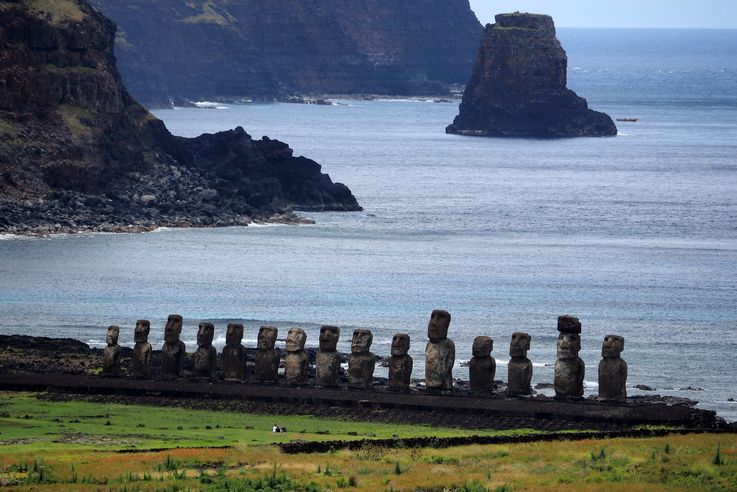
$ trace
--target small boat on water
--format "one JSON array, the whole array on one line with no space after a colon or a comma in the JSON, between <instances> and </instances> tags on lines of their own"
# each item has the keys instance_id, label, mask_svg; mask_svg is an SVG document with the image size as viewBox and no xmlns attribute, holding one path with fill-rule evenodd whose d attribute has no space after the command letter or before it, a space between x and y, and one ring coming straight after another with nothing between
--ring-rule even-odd
<instances>
[{"instance_id":1,"label":"small boat on water","mask_svg":"<svg viewBox=\"0 0 737 492\"><path fill-rule=\"evenodd\" d=\"M637 122L638 120L638 118L617 118L617 121L620 122Z\"/></svg>"}]
</instances>

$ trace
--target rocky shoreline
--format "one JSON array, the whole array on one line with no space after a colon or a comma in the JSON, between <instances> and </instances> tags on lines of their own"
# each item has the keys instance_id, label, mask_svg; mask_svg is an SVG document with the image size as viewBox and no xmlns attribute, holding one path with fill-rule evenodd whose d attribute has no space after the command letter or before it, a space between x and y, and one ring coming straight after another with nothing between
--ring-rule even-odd
<instances>
[{"instance_id":1,"label":"rocky shoreline","mask_svg":"<svg viewBox=\"0 0 737 492\"><path fill-rule=\"evenodd\" d=\"M38 5L28 0L18 0L0 9L0 120L0 233L40 235L83 232L138 232L163 227L213 227L265 222L294 223L304 222L293 211L358 211L362 209L346 185L333 182L317 162L295 154L287 144L265 137L255 140L242 128L189 138L173 136L162 123L131 98L123 85L112 54L116 26L83 0Z\"/></svg>"}]
</instances>

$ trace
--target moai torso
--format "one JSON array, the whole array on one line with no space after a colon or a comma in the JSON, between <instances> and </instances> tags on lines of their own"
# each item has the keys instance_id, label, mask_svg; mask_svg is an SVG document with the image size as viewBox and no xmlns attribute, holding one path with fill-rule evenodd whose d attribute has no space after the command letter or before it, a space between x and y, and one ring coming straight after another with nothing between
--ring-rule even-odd
<instances>
[{"instance_id":1,"label":"moai torso","mask_svg":"<svg viewBox=\"0 0 737 492\"><path fill-rule=\"evenodd\" d=\"M199 326L197 337L198 348L194 354L194 366L195 376L199 378L204 378L213 379L217 365L217 354L216 349L211 345L214 338L214 326L210 323L202 322Z\"/></svg>"},{"instance_id":2,"label":"moai torso","mask_svg":"<svg viewBox=\"0 0 737 492\"><path fill-rule=\"evenodd\" d=\"M322 326L320 332L320 349L316 355L316 368L315 372L316 380L316 386L321 387L338 387L338 374L340 366L341 356L337 349L337 344L339 337L340 331L338 327L330 326Z\"/></svg>"},{"instance_id":3,"label":"moai torso","mask_svg":"<svg viewBox=\"0 0 737 492\"><path fill-rule=\"evenodd\" d=\"M488 393L492 391L496 367L496 363L494 358L490 356L493 346L493 340L487 336L479 336L474 339L472 351L473 356L469 363L469 369L470 391L476 393Z\"/></svg>"},{"instance_id":4,"label":"moai torso","mask_svg":"<svg viewBox=\"0 0 737 492\"><path fill-rule=\"evenodd\" d=\"M243 336L243 324L228 324L226 335L226 345L223 349L222 356L223 375L226 380L233 381L244 381L246 378L246 349L241 343Z\"/></svg>"},{"instance_id":5,"label":"moai torso","mask_svg":"<svg viewBox=\"0 0 737 492\"><path fill-rule=\"evenodd\" d=\"M183 360L186 355L186 346L180 339L183 319L178 315L169 315L165 329L165 341L162 347L161 356L161 375L162 379L173 379L181 376Z\"/></svg>"},{"instance_id":6,"label":"moai torso","mask_svg":"<svg viewBox=\"0 0 737 492\"><path fill-rule=\"evenodd\" d=\"M352 352L348 359L348 377L349 387L357 389L367 389L372 387L373 383L373 376L375 365L375 355L369 351L372 343L372 333L368 330L356 329L353 334L351 350Z\"/></svg>"},{"instance_id":7,"label":"moai torso","mask_svg":"<svg viewBox=\"0 0 737 492\"><path fill-rule=\"evenodd\" d=\"M531 338L528 333L515 332L512 336L509 353L511 357L508 366L508 379L507 392L509 396L517 396L528 395L532 393L531 382L533 367L531 362L527 357L527 351L529 350Z\"/></svg>"},{"instance_id":8,"label":"moai torso","mask_svg":"<svg viewBox=\"0 0 737 492\"><path fill-rule=\"evenodd\" d=\"M447 336L448 329L451 317L447 311L439 310L433 310L428 327L428 341L425 352L425 373L426 389L433 391L452 391L453 386L452 371L455 359L455 345Z\"/></svg>"},{"instance_id":9,"label":"moai torso","mask_svg":"<svg viewBox=\"0 0 737 492\"><path fill-rule=\"evenodd\" d=\"M278 378L278 371L280 358L279 351L275 348L275 344L278 333L277 328L272 326L263 326L259 329L257 350L255 355L254 378L260 382L275 382Z\"/></svg>"},{"instance_id":10,"label":"moai torso","mask_svg":"<svg viewBox=\"0 0 737 492\"><path fill-rule=\"evenodd\" d=\"M560 316L558 322L559 335L557 345L557 359L555 369L554 387L557 398L579 398L583 396L583 383L585 372L585 364L578 356L581 346L580 332L582 327L576 318L569 316Z\"/></svg>"},{"instance_id":11,"label":"moai torso","mask_svg":"<svg viewBox=\"0 0 737 492\"><path fill-rule=\"evenodd\" d=\"M410 338L408 334L394 334L391 349L391 355L388 362L389 372L388 380L389 389L399 391L408 391L413 367L413 358L407 354L410 346Z\"/></svg>"},{"instance_id":12,"label":"moai torso","mask_svg":"<svg viewBox=\"0 0 737 492\"><path fill-rule=\"evenodd\" d=\"M118 345L119 327L115 326L110 326L107 331L106 338L107 345L103 353L103 362L102 375L110 377L120 377L120 361L122 352L122 348Z\"/></svg>"},{"instance_id":13,"label":"moai torso","mask_svg":"<svg viewBox=\"0 0 737 492\"><path fill-rule=\"evenodd\" d=\"M308 384L309 358L304 349L306 341L306 333L300 328L290 328L288 332L286 347L286 353L284 361L284 372L285 380L288 384L302 386Z\"/></svg>"},{"instance_id":14,"label":"moai torso","mask_svg":"<svg viewBox=\"0 0 737 492\"><path fill-rule=\"evenodd\" d=\"M616 335L607 335L604 340L602 347L602 355L603 359L600 362L598 370L599 390L599 399L607 401L625 401L627 397L626 387L627 373L627 363L619 356L624 348L624 338Z\"/></svg>"},{"instance_id":15,"label":"moai torso","mask_svg":"<svg viewBox=\"0 0 737 492\"><path fill-rule=\"evenodd\" d=\"M134 338L135 344L130 368L131 374L134 378L145 378L149 376L149 372L152 348L148 340L150 329L150 322L147 320L137 320L134 332Z\"/></svg>"}]
</instances>

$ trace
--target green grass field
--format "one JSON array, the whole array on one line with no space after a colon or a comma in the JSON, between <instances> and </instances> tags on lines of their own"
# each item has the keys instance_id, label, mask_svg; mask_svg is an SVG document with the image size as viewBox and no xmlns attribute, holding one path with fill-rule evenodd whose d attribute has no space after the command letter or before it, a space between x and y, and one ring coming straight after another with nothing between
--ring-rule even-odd
<instances>
[{"instance_id":1,"label":"green grass field","mask_svg":"<svg viewBox=\"0 0 737 492\"><path fill-rule=\"evenodd\" d=\"M443 449L388 449L370 445L356 451L345 450L311 454L285 454L273 443L294 439L312 440L434 436L490 435L499 433L421 426L354 422L304 416L279 417L232 412L74 401L50 401L32 394L0 392L0 486L12 490L165 490L316 491L357 490L380 491L459 491L472 492L526 490L637 490L737 490L737 435L696 434L636 439L591 439L567 442L461 446ZM284 435L270 433L274 422L289 429Z\"/></svg>"}]
</instances>

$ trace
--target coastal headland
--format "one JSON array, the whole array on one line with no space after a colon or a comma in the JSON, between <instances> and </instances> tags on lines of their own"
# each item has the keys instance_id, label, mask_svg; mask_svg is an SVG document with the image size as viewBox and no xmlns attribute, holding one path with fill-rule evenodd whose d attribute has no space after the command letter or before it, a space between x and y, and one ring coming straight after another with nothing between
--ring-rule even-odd
<instances>
[{"instance_id":1,"label":"coastal headland","mask_svg":"<svg viewBox=\"0 0 737 492\"><path fill-rule=\"evenodd\" d=\"M334 183L315 161L294 155L288 144L265 137L255 140L242 128L191 138L174 137L165 126L127 93L116 68L113 47L116 26L83 0L66 0L41 4L26 0L18 2L0 1L0 78L3 82L0 101L0 233L39 234L86 231L125 232L153 229L162 226L211 226L242 225L261 220L297 223L293 210L328 211L349 211L362 209L346 185Z\"/></svg>"}]
</instances>

